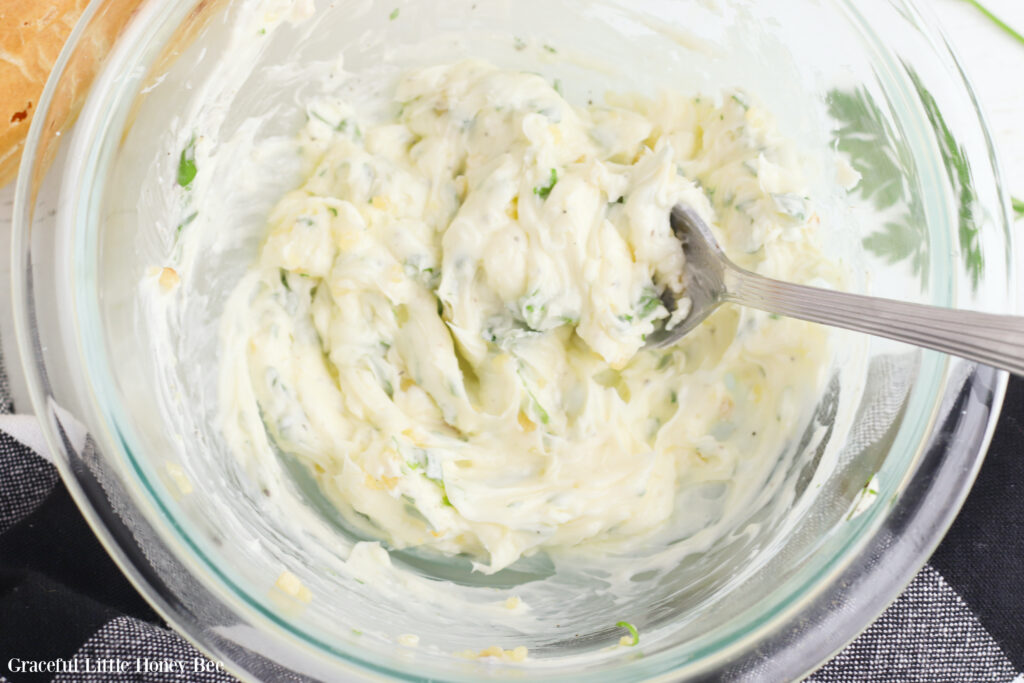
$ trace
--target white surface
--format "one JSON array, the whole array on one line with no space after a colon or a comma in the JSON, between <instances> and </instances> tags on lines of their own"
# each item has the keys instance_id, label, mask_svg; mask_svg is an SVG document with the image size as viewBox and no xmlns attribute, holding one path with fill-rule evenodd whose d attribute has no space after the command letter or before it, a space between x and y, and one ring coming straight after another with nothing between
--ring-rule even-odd
<instances>
[{"instance_id":1,"label":"white surface","mask_svg":"<svg viewBox=\"0 0 1024 683\"><path fill-rule=\"evenodd\" d=\"M1024 46L1002 32L966 0L921 0L939 16L947 36L961 60L986 115L1002 162L1006 187L1015 196L1024 198L1024 61ZM17 408L25 413L30 410L15 343L9 300L10 238L13 185L0 189L0 341ZM1024 33L1024 0L984 0L983 4L1020 32ZM1019 242L1024 242L1024 235L1020 235Z\"/></svg>"},{"instance_id":2,"label":"white surface","mask_svg":"<svg viewBox=\"0 0 1024 683\"><path fill-rule=\"evenodd\" d=\"M1024 46L994 25L966 0L930 0L929 4L942 21L946 35L960 59L989 123L1003 165L1005 185L1014 196L1024 198L1024 94ZM1024 34L1024 2L1020 0L982 0L982 4L1018 31Z\"/></svg>"}]
</instances>

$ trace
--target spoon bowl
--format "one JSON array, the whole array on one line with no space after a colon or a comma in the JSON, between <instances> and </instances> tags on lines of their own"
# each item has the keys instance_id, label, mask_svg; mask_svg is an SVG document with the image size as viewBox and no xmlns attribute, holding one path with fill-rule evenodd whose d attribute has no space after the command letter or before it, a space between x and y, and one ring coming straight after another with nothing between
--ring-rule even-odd
<instances>
[{"instance_id":1,"label":"spoon bowl","mask_svg":"<svg viewBox=\"0 0 1024 683\"><path fill-rule=\"evenodd\" d=\"M684 278L685 295L690 305L688 316L677 325L664 327L648 336L648 348L662 348L674 344L699 325L722 304L728 302L752 307L768 312L875 335L963 357L1024 376L1024 317L949 309L839 292L789 283L764 277L738 267L727 257L704 220L691 207L675 206L671 214L672 227L682 246L686 259ZM662 300L671 313L683 304L666 291Z\"/></svg>"}]
</instances>

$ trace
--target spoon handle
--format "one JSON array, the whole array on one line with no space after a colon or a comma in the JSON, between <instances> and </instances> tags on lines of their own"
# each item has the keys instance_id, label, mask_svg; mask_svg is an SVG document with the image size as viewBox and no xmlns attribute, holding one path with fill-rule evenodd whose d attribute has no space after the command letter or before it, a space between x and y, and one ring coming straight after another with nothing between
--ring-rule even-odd
<instances>
[{"instance_id":1,"label":"spoon handle","mask_svg":"<svg viewBox=\"0 0 1024 683\"><path fill-rule=\"evenodd\" d=\"M782 282L730 268L727 272L725 300L786 316L871 334L955 355L1024 376L1024 317L956 310L845 293Z\"/></svg>"}]
</instances>

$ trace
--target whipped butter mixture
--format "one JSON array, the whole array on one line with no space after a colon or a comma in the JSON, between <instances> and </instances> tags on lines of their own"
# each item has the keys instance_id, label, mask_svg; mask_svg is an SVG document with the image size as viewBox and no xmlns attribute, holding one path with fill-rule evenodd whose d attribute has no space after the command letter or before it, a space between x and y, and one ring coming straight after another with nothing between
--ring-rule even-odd
<instances>
[{"instance_id":1,"label":"whipped butter mixture","mask_svg":"<svg viewBox=\"0 0 1024 683\"><path fill-rule=\"evenodd\" d=\"M312 103L299 142L310 173L306 184L282 198L271 216L262 254L230 298L223 324L222 398L226 433L236 452L246 455L263 439L248 432L243 414L257 410L277 449L299 460L352 525L394 548L419 546L472 557L478 570L493 573L538 550L596 546L616 550L689 523L679 492L698 483L756 486L813 404L828 358L825 332L807 324L726 306L671 350L644 349L646 335L686 314L683 252L669 225L673 205L688 204L713 225L726 250L740 265L765 274L803 282L828 276L828 266L813 245L816 224L795 159L768 116L738 93L709 98L667 94L654 99L608 95L603 103L574 106L544 77L469 61L412 71L399 79L391 104L369 113L326 98ZM674 315L661 302L666 291L683 303Z\"/></svg>"}]
</instances>

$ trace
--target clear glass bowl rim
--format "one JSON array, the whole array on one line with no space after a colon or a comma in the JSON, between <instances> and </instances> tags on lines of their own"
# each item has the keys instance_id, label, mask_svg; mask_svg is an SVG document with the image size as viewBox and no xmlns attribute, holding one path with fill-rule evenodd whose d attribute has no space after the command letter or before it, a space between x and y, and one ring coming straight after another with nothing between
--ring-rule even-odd
<instances>
[{"instance_id":1,"label":"clear glass bowl rim","mask_svg":"<svg viewBox=\"0 0 1024 683\"><path fill-rule=\"evenodd\" d=\"M14 212L15 226L12 244L12 292L19 350L26 372L32 403L37 415L45 416L49 398L44 379L45 369L38 366L42 359L36 355L37 330L33 322L35 313L26 285L29 266L24 256L29 251L31 227L31 179L38 169L36 155L42 134L41 125L51 104L56 84L84 27L103 4L103 0L94 0L90 4L61 54L38 108L36 117L27 142L17 183ZM52 453L58 454L56 461L62 477L93 530L121 569L164 618L203 650L209 650L170 605L135 567L93 509L95 502L84 493L64 454L62 442L48 421L43 419L44 434ZM906 566L898 586L890 586L888 599L874 601L872 607L856 616L863 617L863 627L891 601L928 557L955 516L979 468L997 419L1005 388L1006 374L992 372L986 380L993 389L989 406L974 406L988 412L984 433L976 441L977 450L973 454L968 476L962 476L952 507L946 499L947 514L931 519L930 528L914 557ZM813 583L820 593L832 583L820 576ZM859 559L858 552L841 553L848 566ZM978 120L987 138L988 134L983 115L978 111ZM865 545L882 532L876 526L872 535L863 539ZM844 567L835 566L830 578L834 580ZM779 623L786 616L779 613L771 622ZM965 79L963 85L969 97L974 98ZM932 25L927 28L941 37L941 32ZM385 668L378 668L377 673L394 673ZM992 159L998 179L998 161Z\"/></svg>"}]
</instances>

